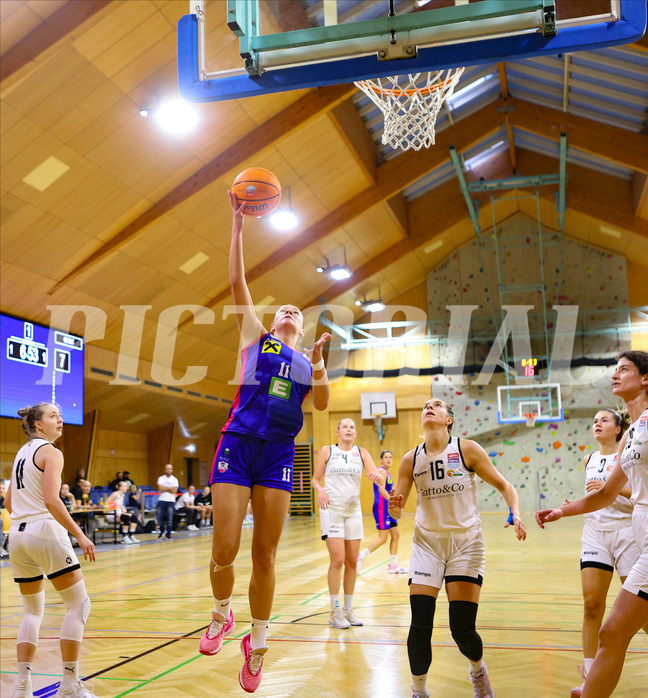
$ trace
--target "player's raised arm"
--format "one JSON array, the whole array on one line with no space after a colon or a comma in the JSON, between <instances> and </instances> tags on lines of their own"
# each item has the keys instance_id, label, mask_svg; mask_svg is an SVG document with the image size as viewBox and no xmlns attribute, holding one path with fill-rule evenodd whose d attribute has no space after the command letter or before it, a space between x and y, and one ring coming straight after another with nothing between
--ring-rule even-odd
<instances>
[{"instance_id":1,"label":"player's raised arm","mask_svg":"<svg viewBox=\"0 0 648 698\"><path fill-rule=\"evenodd\" d=\"M239 204L238 200L233 191L229 190L228 194L233 214L231 243L229 261L229 277L233 300L236 308L237 321L244 346L258 339L266 330L256 314L253 301L246 281L243 250L242 232L244 217L243 210L245 203Z\"/></svg>"},{"instance_id":2,"label":"player's raised arm","mask_svg":"<svg viewBox=\"0 0 648 698\"><path fill-rule=\"evenodd\" d=\"M328 408L330 396L330 389L327 372L323 357L323 346L331 337L330 333L324 332L318 340L313 344L313 349L307 352L310 356L313 370L313 380L312 384L313 404L318 411L322 411Z\"/></svg>"},{"instance_id":3,"label":"player's raised arm","mask_svg":"<svg viewBox=\"0 0 648 698\"><path fill-rule=\"evenodd\" d=\"M556 509L543 509L536 512L536 521L540 527L544 529L544 524L556 521L565 516L573 516L591 512L611 505L627 484L628 480L621 466L621 455L626 443L627 437L627 432L620 441L617 458L614 468L601 488L590 492L584 497L573 502L567 502Z\"/></svg>"},{"instance_id":4,"label":"player's raised arm","mask_svg":"<svg viewBox=\"0 0 648 698\"><path fill-rule=\"evenodd\" d=\"M526 540L526 529L520 515L520 509L519 498L514 487L495 467L481 445L474 441L466 439L461 439L461 446L466 465L482 479L500 492L505 500L510 510L510 524L508 520L505 526L513 524L518 540Z\"/></svg>"}]
</instances>

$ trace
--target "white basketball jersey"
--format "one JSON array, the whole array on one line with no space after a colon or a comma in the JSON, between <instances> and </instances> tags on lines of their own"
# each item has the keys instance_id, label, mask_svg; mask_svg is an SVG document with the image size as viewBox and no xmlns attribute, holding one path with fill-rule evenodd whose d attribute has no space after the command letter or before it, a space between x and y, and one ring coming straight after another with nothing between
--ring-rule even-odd
<instances>
[{"instance_id":1,"label":"white basketball jersey","mask_svg":"<svg viewBox=\"0 0 648 698\"><path fill-rule=\"evenodd\" d=\"M632 515L632 503L628 498L619 495L612 505L584 515L585 523L599 530L616 530L621 523L625 522L630 526ZM592 453L586 464L586 483L596 480L605 482L616 464L617 458L617 453L603 456L597 451Z\"/></svg>"},{"instance_id":2,"label":"white basketball jersey","mask_svg":"<svg viewBox=\"0 0 648 698\"><path fill-rule=\"evenodd\" d=\"M39 448L45 445L52 445L47 440L40 438L33 438L19 450L16 456L12 470L11 489L11 520L34 516L51 515L45 506L43 494L43 479L44 471L35 464L34 457Z\"/></svg>"},{"instance_id":3,"label":"white basketball jersey","mask_svg":"<svg viewBox=\"0 0 648 698\"><path fill-rule=\"evenodd\" d=\"M337 445L331 445L330 450L330 455L326 464L324 488L329 498L329 508L333 511L344 516L352 516L361 514L360 492L362 472L364 467L359 447L354 445L350 451L341 450Z\"/></svg>"},{"instance_id":4,"label":"white basketball jersey","mask_svg":"<svg viewBox=\"0 0 648 698\"><path fill-rule=\"evenodd\" d=\"M646 409L636 421L629 427L626 444L621 455L621 466L632 488L631 504L648 507L648 409Z\"/></svg>"},{"instance_id":5,"label":"white basketball jersey","mask_svg":"<svg viewBox=\"0 0 648 698\"><path fill-rule=\"evenodd\" d=\"M461 451L460 438L451 437L445 450L440 454L431 457L427 455L424 442L417 447L414 455L413 478L418 497L415 521L418 526L428 531L465 531L481 524L477 504L475 474L465 466Z\"/></svg>"}]
</instances>

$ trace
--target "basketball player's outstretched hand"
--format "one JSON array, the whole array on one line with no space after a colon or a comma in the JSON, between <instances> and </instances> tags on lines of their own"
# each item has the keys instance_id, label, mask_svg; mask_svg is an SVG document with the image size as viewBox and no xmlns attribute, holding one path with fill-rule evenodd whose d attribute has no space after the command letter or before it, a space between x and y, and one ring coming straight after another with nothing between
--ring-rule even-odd
<instances>
[{"instance_id":1,"label":"basketball player's outstretched hand","mask_svg":"<svg viewBox=\"0 0 648 698\"><path fill-rule=\"evenodd\" d=\"M245 205L245 201L240 202L232 190L228 190L229 198L233 213L234 218L237 223L239 223L242 227L244 214L243 213L243 209Z\"/></svg>"},{"instance_id":2,"label":"basketball player's outstretched hand","mask_svg":"<svg viewBox=\"0 0 648 698\"><path fill-rule=\"evenodd\" d=\"M318 363L323 357L323 346L325 342L329 340L331 336L329 332L324 332L318 340L314 344L312 350L305 350L310 355L311 361L314 364Z\"/></svg>"},{"instance_id":3,"label":"basketball player's outstretched hand","mask_svg":"<svg viewBox=\"0 0 648 698\"><path fill-rule=\"evenodd\" d=\"M77 541L84 553L84 559L94 562L95 560L95 546L93 542L84 535L80 538L77 538Z\"/></svg>"},{"instance_id":4,"label":"basketball player's outstretched hand","mask_svg":"<svg viewBox=\"0 0 648 698\"><path fill-rule=\"evenodd\" d=\"M388 509L390 514L393 518L399 518L401 514L404 501L403 495L396 495L392 494L389 499L388 505Z\"/></svg>"},{"instance_id":5,"label":"basketball player's outstretched hand","mask_svg":"<svg viewBox=\"0 0 648 698\"><path fill-rule=\"evenodd\" d=\"M382 479L381 478L380 474L376 471L374 472L368 472L366 475L368 479L374 482L378 482Z\"/></svg>"},{"instance_id":6,"label":"basketball player's outstretched hand","mask_svg":"<svg viewBox=\"0 0 648 698\"><path fill-rule=\"evenodd\" d=\"M535 516L537 522L540 527L544 529L544 524L550 522L557 521L562 517L563 513L561 509L557 508L558 509L544 509L536 512Z\"/></svg>"}]
</instances>

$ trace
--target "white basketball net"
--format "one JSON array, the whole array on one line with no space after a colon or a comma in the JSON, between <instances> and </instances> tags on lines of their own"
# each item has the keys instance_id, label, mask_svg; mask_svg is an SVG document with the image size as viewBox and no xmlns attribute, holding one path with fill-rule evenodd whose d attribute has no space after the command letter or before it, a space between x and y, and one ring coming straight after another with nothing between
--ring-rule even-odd
<instances>
[{"instance_id":1,"label":"white basketball net","mask_svg":"<svg viewBox=\"0 0 648 698\"><path fill-rule=\"evenodd\" d=\"M356 86L363 91L384 113L384 127L382 142L403 150L411 148L417 150L435 144L435 126L438 114L445 100L452 94L459 79L464 72L464 68L456 68L445 71L411 74L400 76L372 79L355 82Z\"/></svg>"}]
</instances>

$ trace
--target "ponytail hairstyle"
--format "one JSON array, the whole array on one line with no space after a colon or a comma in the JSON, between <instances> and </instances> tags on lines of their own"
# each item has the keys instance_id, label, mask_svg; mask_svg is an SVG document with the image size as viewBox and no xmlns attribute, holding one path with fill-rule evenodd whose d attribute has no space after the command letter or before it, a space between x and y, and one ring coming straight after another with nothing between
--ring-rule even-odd
<instances>
[{"instance_id":1,"label":"ponytail hairstyle","mask_svg":"<svg viewBox=\"0 0 648 698\"><path fill-rule=\"evenodd\" d=\"M630 424L630 419L627 411L618 412L611 408L604 408L600 411L605 411L612 415L616 426L620 428L620 432L616 436L616 440L618 444Z\"/></svg>"},{"instance_id":2,"label":"ponytail hairstyle","mask_svg":"<svg viewBox=\"0 0 648 698\"><path fill-rule=\"evenodd\" d=\"M40 420L46 409L52 403L45 402L41 402L32 407L28 406L17 411L17 414L22 418L23 422L22 427L29 439L34 438L36 431L35 422Z\"/></svg>"},{"instance_id":3,"label":"ponytail hairstyle","mask_svg":"<svg viewBox=\"0 0 648 698\"><path fill-rule=\"evenodd\" d=\"M381 461L382 459L385 455L385 454L390 453L393 457L393 452L387 449L385 449L380 453L380 457Z\"/></svg>"},{"instance_id":4,"label":"ponytail hairstyle","mask_svg":"<svg viewBox=\"0 0 648 698\"><path fill-rule=\"evenodd\" d=\"M448 415L452 418L453 421L447 426L448 434L450 436L451 436L452 428L454 425L454 412L450 405L444 401Z\"/></svg>"}]
</instances>

